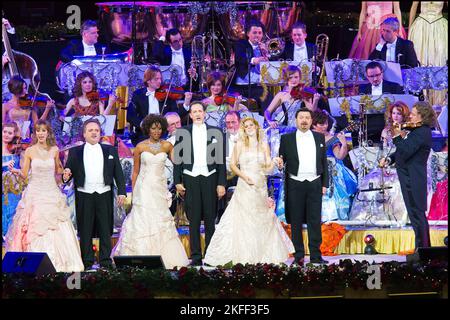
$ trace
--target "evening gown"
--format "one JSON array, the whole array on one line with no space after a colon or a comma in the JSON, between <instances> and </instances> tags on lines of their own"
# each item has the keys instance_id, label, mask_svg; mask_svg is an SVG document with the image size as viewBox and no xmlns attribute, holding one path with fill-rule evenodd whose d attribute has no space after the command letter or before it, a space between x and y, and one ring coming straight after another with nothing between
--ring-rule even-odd
<instances>
[{"instance_id":1,"label":"evening gown","mask_svg":"<svg viewBox=\"0 0 450 320\"><path fill-rule=\"evenodd\" d=\"M189 261L175 225L174 219L169 209L167 197L168 193L167 182L165 174L165 167L167 154L162 152L156 154L146 151L141 153L141 158L140 171L135 184L132 201L132 209L124 221L122 227L118 243L112 252L112 256L141 255L160 255L166 268L169 269L188 265Z\"/></svg>"},{"instance_id":2,"label":"evening gown","mask_svg":"<svg viewBox=\"0 0 450 320\"><path fill-rule=\"evenodd\" d=\"M275 214L273 209L269 208L268 201L267 179L260 165L265 157L263 151L243 151L239 157L240 170L253 179L254 185L249 185L239 177L235 191L214 233L205 255L204 263L214 266L224 265L230 262L234 264L240 263L244 264L269 263L284 263L289 257L289 253L294 252L293 244Z\"/></svg>"},{"instance_id":3,"label":"evening gown","mask_svg":"<svg viewBox=\"0 0 450 320\"><path fill-rule=\"evenodd\" d=\"M361 39L359 42L355 36L355 38L348 58L367 60L371 52L373 51L380 40L380 25L384 19L391 16L396 17L393 13L393 1L367 1L367 14L361 27ZM406 39L406 33L403 27L401 25L399 36L404 39Z\"/></svg>"},{"instance_id":4,"label":"evening gown","mask_svg":"<svg viewBox=\"0 0 450 320\"><path fill-rule=\"evenodd\" d=\"M349 214L352 202L352 197L357 191L357 179L354 173L344 165L343 161L335 158L333 151L333 147L341 142L336 136L326 141L329 176L330 179L329 188L327 188L327 193L323 196L322 203L322 222L334 220L349 220Z\"/></svg>"},{"instance_id":5,"label":"evening gown","mask_svg":"<svg viewBox=\"0 0 450 320\"><path fill-rule=\"evenodd\" d=\"M431 2L423 1L420 4L420 14L414 21L411 26L409 33L409 40L413 42L415 51L418 59L422 66L446 66L448 58L448 20L441 14L445 3L442 1L435 1ZM433 91L429 92L429 100L431 104L437 104L441 105L444 103L447 90L437 91Z\"/></svg>"},{"instance_id":6,"label":"evening gown","mask_svg":"<svg viewBox=\"0 0 450 320\"><path fill-rule=\"evenodd\" d=\"M68 272L83 271L84 267L81 258L79 243L70 218L70 210L66 203L66 198L60 190L55 179L55 162L53 156L46 159L35 158L31 162L31 173L28 186L24 191L18 205L11 225L6 235L6 251L33 252L43 252L47 253L57 272Z\"/></svg>"},{"instance_id":7,"label":"evening gown","mask_svg":"<svg viewBox=\"0 0 450 320\"><path fill-rule=\"evenodd\" d=\"M4 165L6 166L2 166L2 236L5 236L9 227L11 223L16 210L17 205L21 198L23 184L20 179L17 179L9 170L8 166ZM20 156L12 154L10 155L2 155L2 163L6 164L6 163L14 159L14 168L19 169L20 167Z\"/></svg>"}]
</instances>

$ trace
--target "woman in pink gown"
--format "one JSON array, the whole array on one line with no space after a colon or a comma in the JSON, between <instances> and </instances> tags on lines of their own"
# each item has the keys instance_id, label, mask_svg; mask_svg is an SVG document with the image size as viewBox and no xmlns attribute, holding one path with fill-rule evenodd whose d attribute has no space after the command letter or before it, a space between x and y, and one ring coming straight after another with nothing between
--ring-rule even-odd
<instances>
[{"instance_id":1,"label":"woman in pink gown","mask_svg":"<svg viewBox=\"0 0 450 320\"><path fill-rule=\"evenodd\" d=\"M349 56L349 58L365 60L369 57L370 53L374 50L377 44L380 40L380 24L387 18L391 16L395 17L399 20L400 26L402 25L401 12L399 2L385 1L363 1L359 21L359 26L358 33L353 43ZM399 36L404 39L407 39L405 30L401 26Z\"/></svg>"},{"instance_id":2,"label":"woman in pink gown","mask_svg":"<svg viewBox=\"0 0 450 320\"><path fill-rule=\"evenodd\" d=\"M84 267L81 258L79 243L70 217L70 210L66 202L66 198L60 190L55 179L55 174L62 174L63 170L59 157L59 152L50 124L40 119L34 127L33 145L25 150L24 163L22 170L16 169L11 166L10 171L14 174L19 175L24 179L29 178L29 182L17 207L15 216L5 238L6 246L6 251L33 252L43 252L47 253L57 272L68 272L83 271ZM31 168L31 175L27 174Z\"/></svg>"},{"instance_id":3,"label":"woman in pink gown","mask_svg":"<svg viewBox=\"0 0 450 320\"><path fill-rule=\"evenodd\" d=\"M437 160L437 167L440 172L435 173L437 177L436 186L435 192L433 193L431 201L429 213L427 218L431 221L444 221L448 220L448 149L446 145L442 151L441 151L443 155L447 155L444 161Z\"/></svg>"}]
</instances>

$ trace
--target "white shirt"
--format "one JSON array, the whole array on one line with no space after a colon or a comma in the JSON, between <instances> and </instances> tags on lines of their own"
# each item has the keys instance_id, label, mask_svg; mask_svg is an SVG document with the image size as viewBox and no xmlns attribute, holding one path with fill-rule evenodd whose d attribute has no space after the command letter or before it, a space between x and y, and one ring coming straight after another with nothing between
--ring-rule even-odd
<instances>
[{"instance_id":1,"label":"white shirt","mask_svg":"<svg viewBox=\"0 0 450 320\"><path fill-rule=\"evenodd\" d=\"M173 65L175 64L180 66L182 70L181 81L184 85L186 82L186 77L185 62L183 53L182 48L178 50L174 50L171 46L172 54L172 60L171 64Z\"/></svg>"},{"instance_id":2,"label":"white shirt","mask_svg":"<svg viewBox=\"0 0 450 320\"><path fill-rule=\"evenodd\" d=\"M382 85L383 81L382 80L378 86L376 86L372 85L372 95L381 95L383 94L382 89Z\"/></svg>"},{"instance_id":3,"label":"white shirt","mask_svg":"<svg viewBox=\"0 0 450 320\"><path fill-rule=\"evenodd\" d=\"M308 58L307 49L305 42L302 47L295 44L294 45L294 50L293 61L298 61L298 62L309 59Z\"/></svg>"},{"instance_id":4,"label":"white shirt","mask_svg":"<svg viewBox=\"0 0 450 320\"><path fill-rule=\"evenodd\" d=\"M290 178L299 181L303 181L307 180L311 182L319 177L317 174L316 161L316 146L314 137L311 130L304 133L297 129L296 134L296 139L297 149L299 161L299 165L298 172L296 176L290 174Z\"/></svg>"},{"instance_id":5,"label":"white shirt","mask_svg":"<svg viewBox=\"0 0 450 320\"><path fill-rule=\"evenodd\" d=\"M89 45L82 41L83 46L84 50L84 56L93 56L97 55L94 45Z\"/></svg>"},{"instance_id":6,"label":"white shirt","mask_svg":"<svg viewBox=\"0 0 450 320\"><path fill-rule=\"evenodd\" d=\"M103 173L104 167L104 158L102 149L99 143L92 145L89 143L85 143L83 154L84 167L85 171L85 183L84 187L78 187L77 190L81 192L92 194L92 193L96 192L100 194L111 190L111 187L109 185L105 185Z\"/></svg>"},{"instance_id":7,"label":"white shirt","mask_svg":"<svg viewBox=\"0 0 450 320\"><path fill-rule=\"evenodd\" d=\"M148 114L160 114L159 103L157 99L155 97L155 91L152 92L147 89L146 95L148 98L149 107Z\"/></svg>"},{"instance_id":8,"label":"white shirt","mask_svg":"<svg viewBox=\"0 0 450 320\"><path fill-rule=\"evenodd\" d=\"M192 128L192 132L194 160L192 171L184 169L183 173L195 177L202 175L206 177L210 175L217 171L215 169L208 173L207 158L207 129L205 124L198 125L194 124Z\"/></svg>"},{"instance_id":9,"label":"white shirt","mask_svg":"<svg viewBox=\"0 0 450 320\"><path fill-rule=\"evenodd\" d=\"M386 43L387 48L386 55L386 61L391 62L395 62L397 61L396 54L396 49L395 51L396 46L397 38L392 44L390 43Z\"/></svg>"}]
</instances>

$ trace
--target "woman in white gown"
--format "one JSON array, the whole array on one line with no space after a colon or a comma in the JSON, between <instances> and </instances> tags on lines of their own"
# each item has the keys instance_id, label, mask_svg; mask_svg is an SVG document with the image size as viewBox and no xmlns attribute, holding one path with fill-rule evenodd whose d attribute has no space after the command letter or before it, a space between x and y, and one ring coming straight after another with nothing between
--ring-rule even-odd
<instances>
[{"instance_id":1,"label":"woman in white gown","mask_svg":"<svg viewBox=\"0 0 450 320\"><path fill-rule=\"evenodd\" d=\"M294 252L293 244L275 214L273 207L269 207L266 174L274 169L274 164L271 160L269 146L263 139L263 133L257 121L252 118L246 118L241 121L240 137L234 148L230 166L232 170L239 178L235 191L215 231L207 250L204 261L206 264L214 266L226 264L230 262L234 264L239 263L284 263L289 257L289 253Z\"/></svg>"},{"instance_id":2,"label":"woman in white gown","mask_svg":"<svg viewBox=\"0 0 450 320\"><path fill-rule=\"evenodd\" d=\"M50 125L43 120L38 120L34 128L33 145L25 150L24 163L22 170L10 167L10 171L26 180L31 167L31 173L28 185L24 192L18 205L11 225L6 235L5 243L6 251L33 252L43 252L47 253L57 272L68 272L83 271L84 267L82 262L79 243L70 217L71 212L66 202L66 197L60 190L56 182L55 174L62 174L63 170L59 157L59 151Z\"/></svg>"},{"instance_id":3,"label":"woman in white gown","mask_svg":"<svg viewBox=\"0 0 450 320\"><path fill-rule=\"evenodd\" d=\"M166 160L173 150L171 142L161 140L161 136L167 131L167 120L161 116L150 114L143 121L142 126L143 132L150 138L138 144L134 151L134 166L132 178L132 210L123 222L119 240L112 252L112 256L137 255L161 255L164 264L167 269L188 265L189 262L175 225L173 216L169 210L167 180L165 173Z\"/></svg>"}]
</instances>

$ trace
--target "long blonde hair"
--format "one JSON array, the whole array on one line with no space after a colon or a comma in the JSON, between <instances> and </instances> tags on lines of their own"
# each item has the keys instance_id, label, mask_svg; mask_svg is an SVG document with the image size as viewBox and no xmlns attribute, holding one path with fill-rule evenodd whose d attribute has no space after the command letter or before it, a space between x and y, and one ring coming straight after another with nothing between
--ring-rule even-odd
<instances>
[{"instance_id":1,"label":"long blonde hair","mask_svg":"<svg viewBox=\"0 0 450 320\"><path fill-rule=\"evenodd\" d=\"M251 117L247 117L243 119L242 119L240 123L239 134L240 137L243 142L245 147L248 148L249 146L249 136L245 133L245 129L244 126L247 121L251 121L255 126L256 127L256 131L257 147L258 147L262 146L264 139L264 133L258 122L258 121Z\"/></svg>"}]
</instances>

